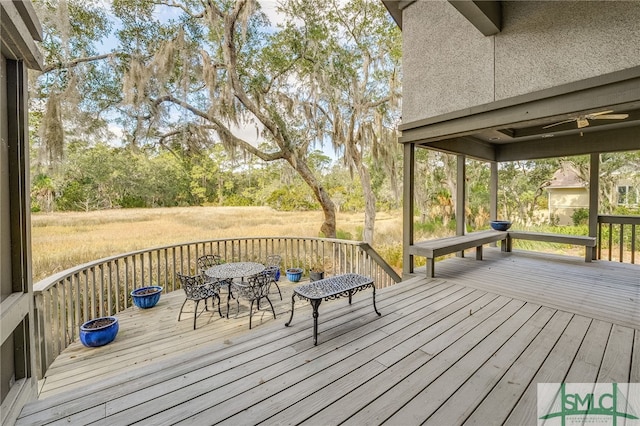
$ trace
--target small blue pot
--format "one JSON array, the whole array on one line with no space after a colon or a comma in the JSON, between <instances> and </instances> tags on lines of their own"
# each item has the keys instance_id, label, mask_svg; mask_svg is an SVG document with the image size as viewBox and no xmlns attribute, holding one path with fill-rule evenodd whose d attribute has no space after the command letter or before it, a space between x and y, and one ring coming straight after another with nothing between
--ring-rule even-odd
<instances>
[{"instance_id":1,"label":"small blue pot","mask_svg":"<svg viewBox=\"0 0 640 426\"><path fill-rule=\"evenodd\" d=\"M113 341L118 333L119 327L119 323L117 317L112 316L98 318L88 321L81 325L80 330L80 339L83 345L87 347L97 347L105 345ZM110 320L112 321L105 325L95 328L93 326L96 322Z\"/></svg>"},{"instance_id":2,"label":"small blue pot","mask_svg":"<svg viewBox=\"0 0 640 426\"><path fill-rule=\"evenodd\" d=\"M275 279L276 281L280 281L279 280L281 276L281 272L279 268L276 270Z\"/></svg>"},{"instance_id":3,"label":"small blue pot","mask_svg":"<svg viewBox=\"0 0 640 426\"><path fill-rule=\"evenodd\" d=\"M290 268L286 270L286 274L289 281L293 282L297 282L300 281L303 272L303 268Z\"/></svg>"},{"instance_id":4,"label":"small blue pot","mask_svg":"<svg viewBox=\"0 0 640 426\"><path fill-rule=\"evenodd\" d=\"M509 221L503 221L498 220L494 221L491 221L490 224L491 228L498 231L506 231L510 228L512 223Z\"/></svg>"},{"instance_id":5,"label":"small blue pot","mask_svg":"<svg viewBox=\"0 0 640 426\"><path fill-rule=\"evenodd\" d=\"M158 286L147 286L149 287L144 287L134 290L130 293L132 297L134 304L138 307L143 309L147 309L152 307L156 305L160 298L163 288L164 287ZM150 290L154 290L153 292L149 292Z\"/></svg>"}]
</instances>

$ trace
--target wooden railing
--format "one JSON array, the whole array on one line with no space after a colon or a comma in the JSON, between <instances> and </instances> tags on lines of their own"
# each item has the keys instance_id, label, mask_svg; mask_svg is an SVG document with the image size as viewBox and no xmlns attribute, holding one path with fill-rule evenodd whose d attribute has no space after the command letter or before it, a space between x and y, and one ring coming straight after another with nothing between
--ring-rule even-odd
<instances>
[{"instance_id":1,"label":"wooden railing","mask_svg":"<svg viewBox=\"0 0 640 426\"><path fill-rule=\"evenodd\" d=\"M269 254L278 254L282 256L281 270L292 267L303 267L308 275L311 264L323 263L326 274L332 275L353 272L373 277L377 288L387 287L402 279L367 243L335 239L278 237L257 237L253 238L225 239L191 242L136 251L101 259L66 270L44 279L34 285L35 311L36 357L38 378L42 378L46 370L61 352L78 337L80 325L93 318L115 314L133 305L129 293L134 289L151 285L162 285L166 293L180 288L175 273L197 274L196 259L204 254L219 254L227 261L261 261Z\"/></svg>"},{"instance_id":2,"label":"wooden railing","mask_svg":"<svg viewBox=\"0 0 640 426\"><path fill-rule=\"evenodd\" d=\"M597 242L598 246L598 259L602 259L603 250L608 261L616 260L622 262L636 264L637 255L640 250L640 236L637 230L640 225L640 216L616 216L600 215L598 218L598 238Z\"/></svg>"}]
</instances>

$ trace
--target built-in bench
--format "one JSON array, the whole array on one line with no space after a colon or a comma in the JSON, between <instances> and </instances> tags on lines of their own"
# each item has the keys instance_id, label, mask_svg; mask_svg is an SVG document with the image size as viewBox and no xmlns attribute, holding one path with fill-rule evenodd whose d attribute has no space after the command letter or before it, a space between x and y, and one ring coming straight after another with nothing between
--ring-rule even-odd
<instances>
[{"instance_id":1,"label":"built-in bench","mask_svg":"<svg viewBox=\"0 0 640 426\"><path fill-rule=\"evenodd\" d=\"M585 246L585 262L590 262L594 257L594 252L596 245L596 237L545 233L521 231L508 231L508 235L506 245L503 245L503 251L511 252L512 248L512 243L513 239L519 239L546 242Z\"/></svg>"},{"instance_id":2,"label":"built-in bench","mask_svg":"<svg viewBox=\"0 0 640 426\"><path fill-rule=\"evenodd\" d=\"M585 262L591 262L596 244L596 237L544 233L521 231L499 231L490 230L474 232L461 236L455 236L420 242L409 247L409 254L416 256L426 256L427 277L435 277L435 258L449 254L459 252L476 247L476 260L482 260L482 246L486 244L502 241L501 250L505 252L512 252L512 239L520 239L585 246Z\"/></svg>"},{"instance_id":3,"label":"built-in bench","mask_svg":"<svg viewBox=\"0 0 640 426\"><path fill-rule=\"evenodd\" d=\"M434 277L435 258L444 255L462 251L476 247L476 260L482 260L482 249L483 245L499 241L503 241L502 246L505 247L508 236L508 232L504 231L499 231L489 230L474 232L461 236L455 236L421 242L409 247L409 253L412 255L422 256L426 257L427 277Z\"/></svg>"}]
</instances>

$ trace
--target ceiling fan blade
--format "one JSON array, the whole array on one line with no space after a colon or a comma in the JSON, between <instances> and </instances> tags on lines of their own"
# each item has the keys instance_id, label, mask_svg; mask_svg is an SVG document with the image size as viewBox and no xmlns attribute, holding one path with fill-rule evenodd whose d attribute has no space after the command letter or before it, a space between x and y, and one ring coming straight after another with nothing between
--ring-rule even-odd
<instances>
[{"instance_id":1,"label":"ceiling fan blade","mask_svg":"<svg viewBox=\"0 0 640 426\"><path fill-rule=\"evenodd\" d=\"M589 126L589 121L585 118L578 118L577 121L577 126L579 129L582 128Z\"/></svg>"},{"instance_id":2,"label":"ceiling fan blade","mask_svg":"<svg viewBox=\"0 0 640 426\"><path fill-rule=\"evenodd\" d=\"M601 115L608 114L614 112L613 110L608 110L604 111L601 111L593 113L587 114L584 116L589 119L594 118Z\"/></svg>"},{"instance_id":3,"label":"ceiling fan blade","mask_svg":"<svg viewBox=\"0 0 640 426\"><path fill-rule=\"evenodd\" d=\"M545 129L559 125L576 121L576 120L574 117L573 119L569 119L554 123L543 127L543 129Z\"/></svg>"},{"instance_id":4,"label":"ceiling fan blade","mask_svg":"<svg viewBox=\"0 0 640 426\"><path fill-rule=\"evenodd\" d=\"M593 119L614 119L619 120L628 118L629 115L627 114L611 114L607 115L603 115L592 117L589 118Z\"/></svg>"}]
</instances>

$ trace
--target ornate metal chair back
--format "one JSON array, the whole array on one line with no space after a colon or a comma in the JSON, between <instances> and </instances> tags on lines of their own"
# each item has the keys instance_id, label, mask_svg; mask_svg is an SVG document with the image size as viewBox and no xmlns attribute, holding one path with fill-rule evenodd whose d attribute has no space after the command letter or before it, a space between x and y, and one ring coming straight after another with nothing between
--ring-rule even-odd
<instances>
[{"instance_id":1,"label":"ornate metal chair back","mask_svg":"<svg viewBox=\"0 0 640 426\"><path fill-rule=\"evenodd\" d=\"M197 265L202 274L207 269L213 266L222 264L223 260L221 256L217 254L211 254L202 256L197 259Z\"/></svg>"},{"instance_id":2,"label":"ornate metal chair back","mask_svg":"<svg viewBox=\"0 0 640 426\"><path fill-rule=\"evenodd\" d=\"M201 275L190 276L177 273L179 279L187 299L192 300L202 300L215 295L219 294L219 286L211 285L211 283L206 283Z\"/></svg>"},{"instance_id":3,"label":"ornate metal chair back","mask_svg":"<svg viewBox=\"0 0 640 426\"><path fill-rule=\"evenodd\" d=\"M282 259L280 255L274 254L272 254L267 256L264 264L268 267L270 266L274 266L279 268Z\"/></svg>"}]
</instances>

